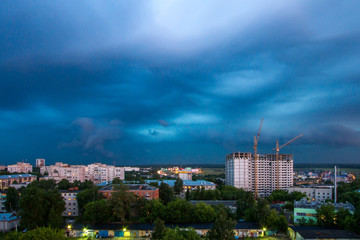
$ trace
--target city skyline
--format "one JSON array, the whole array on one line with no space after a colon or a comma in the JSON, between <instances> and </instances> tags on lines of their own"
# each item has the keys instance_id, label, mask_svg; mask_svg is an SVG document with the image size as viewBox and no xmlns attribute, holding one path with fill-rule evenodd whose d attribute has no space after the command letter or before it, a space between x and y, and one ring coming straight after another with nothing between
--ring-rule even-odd
<instances>
[{"instance_id":1,"label":"city skyline","mask_svg":"<svg viewBox=\"0 0 360 240\"><path fill-rule=\"evenodd\" d=\"M0 79L0 134L1 166L26 160L34 165L36 158L45 158L48 165L58 162L73 164L85 164L94 162L121 165L158 164L224 163L226 155L235 152L253 152L253 136L256 135L262 117L264 122L258 146L258 154L272 153L278 138L280 145L300 134L304 136L281 150L281 154L294 154L294 163L357 163L360 152L360 72L359 68L360 32L358 28L360 3L356 1L337 2L333 1L280 1L268 3L261 1L212 1L208 3L187 1L142 1L135 3L116 1L99 2L93 1L80 1L74 2L52 1L45 4L41 1L22 2L9 0L2 5L0 29Z\"/></svg>"}]
</instances>

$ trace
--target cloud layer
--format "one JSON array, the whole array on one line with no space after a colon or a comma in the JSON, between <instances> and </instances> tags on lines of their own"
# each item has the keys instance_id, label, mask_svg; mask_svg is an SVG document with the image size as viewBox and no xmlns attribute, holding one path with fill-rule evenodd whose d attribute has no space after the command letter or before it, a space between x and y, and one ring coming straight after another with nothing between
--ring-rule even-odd
<instances>
[{"instance_id":1,"label":"cloud layer","mask_svg":"<svg viewBox=\"0 0 360 240\"><path fill-rule=\"evenodd\" d=\"M73 163L99 161L122 164L161 163L223 163L226 154L235 151L252 151L252 136L256 134L261 117L265 118L259 148L262 152L271 152L277 138L284 142L301 133L305 136L284 150L295 154L295 162L331 162L342 161L345 149L350 149L347 162L358 162L353 156L360 155L359 119L360 115L360 32L358 28L360 4L356 1L339 2L335 1L277 1L269 3L262 1L210 1L206 4L194 1L140 1L135 4L123 1L47 1L33 1L29 2L5 1L0 12L0 86L0 141L4 154L2 163L45 156L50 161L65 161Z\"/></svg>"}]
</instances>

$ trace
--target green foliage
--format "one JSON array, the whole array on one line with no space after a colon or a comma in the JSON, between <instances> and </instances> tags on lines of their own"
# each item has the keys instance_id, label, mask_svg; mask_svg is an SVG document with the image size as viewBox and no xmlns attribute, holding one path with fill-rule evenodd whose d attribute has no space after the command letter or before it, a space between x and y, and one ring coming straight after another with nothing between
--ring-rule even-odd
<instances>
[{"instance_id":1,"label":"green foliage","mask_svg":"<svg viewBox=\"0 0 360 240\"><path fill-rule=\"evenodd\" d=\"M152 200L147 203L145 207L147 214L146 218L145 220L149 222L154 222L157 218L161 219L165 219L166 215L166 206L162 204L162 202L158 200Z\"/></svg>"},{"instance_id":2,"label":"green foliage","mask_svg":"<svg viewBox=\"0 0 360 240\"><path fill-rule=\"evenodd\" d=\"M174 200L174 198L175 198L173 189L169 187L169 185L163 182L162 182L159 188L159 198L161 199L162 203L166 205L168 203Z\"/></svg>"},{"instance_id":3,"label":"green foliage","mask_svg":"<svg viewBox=\"0 0 360 240\"><path fill-rule=\"evenodd\" d=\"M122 180L121 179L116 177L116 179L115 177L112 181L112 184L121 184L122 182Z\"/></svg>"},{"instance_id":4,"label":"green foliage","mask_svg":"<svg viewBox=\"0 0 360 240\"><path fill-rule=\"evenodd\" d=\"M340 228L348 230L353 231L357 230L357 226L355 217L350 212L348 209L340 208L336 213L336 222L338 226Z\"/></svg>"},{"instance_id":5,"label":"green foliage","mask_svg":"<svg viewBox=\"0 0 360 240\"><path fill-rule=\"evenodd\" d=\"M218 189L212 190L206 190L203 188L198 188L196 189L191 191L191 197L189 197L193 200L222 200L221 193Z\"/></svg>"},{"instance_id":6,"label":"green foliage","mask_svg":"<svg viewBox=\"0 0 360 240\"><path fill-rule=\"evenodd\" d=\"M197 203L195 208L194 210L196 218L196 222L205 223L213 222L215 219L217 214L214 208L204 203Z\"/></svg>"},{"instance_id":7,"label":"green foliage","mask_svg":"<svg viewBox=\"0 0 360 240\"><path fill-rule=\"evenodd\" d=\"M251 222L257 222L260 226L264 226L266 225L267 217L269 216L270 212L270 208L265 199L259 198L257 202L255 203L249 208L245 210L245 220Z\"/></svg>"},{"instance_id":8,"label":"green foliage","mask_svg":"<svg viewBox=\"0 0 360 240\"><path fill-rule=\"evenodd\" d=\"M322 226L331 227L335 226L335 222L334 220L336 216L335 212L335 208L333 205L329 204L324 204L319 207L321 208L316 209L316 216L318 225Z\"/></svg>"},{"instance_id":9,"label":"green foliage","mask_svg":"<svg viewBox=\"0 0 360 240\"><path fill-rule=\"evenodd\" d=\"M155 239L163 239L166 233L165 234L166 229L164 223L165 222L160 219L161 218L156 218L156 220L154 222L154 230L152 234L152 238Z\"/></svg>"},{"instance_id":10,"label":"green foliage","mask_svg":"<svg viewBox=\"0 0 360 240\"><path fill-rule=\"evenodd\" d=\"M274 190L268 198L268 200L272 202L273 201L294 201L294 200L298 201L307 196L306 195L306 194L299 192L295 191L291 193L286 192L288 191L282 190Z\"/></svg>"},{"instance_id":11,"label":"green foliage","mask_svg":"<svg viewBox=\"0 0 360 240\"><path fill-rule=\"evenodd\" d=\"M185 223L190 222L194 220L194 213L195 207L190 203L184 200L180 199L175 199L177 200L168 203L166 210L167 220L166 222L171 223Z\"/></svg>"},{"instance_id":12,"label":"green foliage","mask_svg":"<svg viewBox=\"0 0 360 240\"><path fill-rule=\"evenodd\" d=\"M179 178L175 181L174 187L174 191L177 195L181 193L183 190L183 180Z\"/></svg>"},{"instance_id":13,"label":"green foliage","mask_svg":"<svg viewBox=\"0 0 360 240\"><path fill-rule=\"evenodd\" d=\"M216 219L211 230L208 232L207 237L208 240L220 240L218 239L227 240L232 240L235 238L234 231L233 231L235 227L236 222L232 220L227 218L227 213L223 212L219 214L219 215Z\"/></svg>"},{"instance_id":14,"label":"green foliage","mask_svg":"<svg viewBox=\"0 0 360 240\"><path fill-rule=\"evenodd\" d=\"M84 206L89 203L97 200L104 199L104 197L100 192L99 194L98 189L100 188L93 186L90 188L86 189L82 191L77 194L77 199L78 203L79 213L82 214L84 213Z\"/></svg>"},{"instance_id":15,"label":"green foliage","mask_svg":"<svg viewBox=\"0 0 360 240\"><path fill-rule=\"evenodd\" d=\"M187 189L185 195L185 197L186 201L190 201L191 197L191 193L190 193L189 189Z\"/></svg>"},{"instance_id":16,"label":"green foliage","mask_svg":"<svg viewBox=\"0 0 360 240\"><path fill-rule=\"evenodd\" d=\"M100 199L102 200L98 200L87 203L84 207L83 221L87 223L95 224L100 223L107 223L111 221L111 209L109 205L105 199Z\"/></svg>"},{"instance_id":17,"label":"green foliage","mask_svg":"<svg viewBox=\"0 0 360 240\"><path fill-rule=\"evenodd\" d=\"M201 240L201 237L197 234L195 230L191 228L185 230L181 230L177 228L173 229L167 229L164 237L163 240Z\"/></svg>"},{"instance_id":18,"label":"green foliage","mask_svg":"<svg viewBox=\"0 0 360 240\"><path fill-rule=\"evenodd\" d=\"M12 187L7 188L6 199L4 206L5 204L6 211L10 212L15 211L17 211L19 208L19 191L16 189Z\"/></svg>"},{"instance_id":19,"label":"green foliage","mask_svg":"<svg viewBox=\"0 0 360 240\"><path fill-rule=\"evenodd\" d=\"M5 236L4 240L65 240L66 238L63 230L55 229L48 227L40 227L33 230L29 231L25 233L14 232L10 233Z\"/></svg>"},{"instance_id":20,"label":"green foliage","mask_svg":"<svg viewBox=\"0 0 360 240\"><path fill-rule=\"evenodd\" d=\"M112 212L112 216L114 221L125 221L125 220L130 218L131 211L132 209L132 204L136 202L136 197L133 193L126 191L128 190L127 186L122 184L117 184L119 185L113 185L115 192L112 193L111 197L108 202Z\"/></svg>"},{"instance_id":21,"label":"green foliage","mask_svg":"<svg viewBox=\"0 0 360 240\"><path fill-rule=\"evenodd\" d=\"M39 227L47 226L51 223L55 227L60 227L62 222L61 216L65 208L65 203L61 195L54 187L52 181L41 181L34 184L30 184L22 193L20 200L20 213L21 219L20 223L23 228L33 229ZM51 214L51 218L55 218L50 220L50 212Z\"/></svg>"},{"instance_id":22,"label":"green foliage","mask_svg":"<svg viewBox=\"0 0 360 240\"><path fill-rule=\"evenodd\" d=\"M57 185L58 189L63 190L69 190L67 189L71 188L71 183L66 179L62 179Z\"/></svg>"}]
</instances>

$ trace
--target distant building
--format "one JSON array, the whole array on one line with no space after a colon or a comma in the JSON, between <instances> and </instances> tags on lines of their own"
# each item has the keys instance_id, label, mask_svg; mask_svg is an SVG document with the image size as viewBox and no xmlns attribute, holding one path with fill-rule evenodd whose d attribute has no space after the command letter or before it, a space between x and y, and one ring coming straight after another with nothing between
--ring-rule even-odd
<instances>
[{"instance_id":1,"label":"distant building","mask_svg":"<svg viewBox=\"0 0 360 240\"><path fill-rule=\"evenodd\" d=\"M36 167L40 167L38 168L45 166L45 159L36 159Z\"/></svg>"},{"instance_id":2,"label":"distant building","mask_svg":"<svg viewBox=\"0 0 360 240\"><path fill-rule=\"evenodd\" d=\"M19 162L17 164L13 165L8 165L7 167L7 171L11 173L28 173L33 171L33 167L29 163Z\"/></svg>"},{"instance_id":3,"label":"distant building","mask_svg":"<svg viewBox=\"0 0 360 240\"><path fill-rule=\"evenodd\" d=\"M291 186L293 186L293 155L289 154L279 154L279 179L277 179L277 166L276 155L272 154L258 154L257 165L257 187L259 196L266 196L270 195L272 191L277 189L277 183L279 180L279 189L286 190ZM226 184L249 191L255 192L255 174L254 157L252 153L240 153L233 153L226 156L225 172Z\"/></svg>"},{"instance_id":4,"label":"distant building","mask_svg":"<svg viewBox=\"0 0 360 240\"><path fill-rule=\"evenodd\" d=\"M7 167L3 165L0 165L0 171L4 171Z\"/></svg>"},{"instance_id":5,"label":"distant building","mask_svg":"<svg viewBox=\"0 0 360 240\"><path fill-rule=\"evenodd\" d=\"M66 208L62 215L62 216L66 216L77 217L79 214L78 204L77 199L77 195L80 191L76 189L77 190L59 190L65 202L65 208Z\"/></svg>"},{"instance_id":6,"label":"distant building","mask_svg":"<svg viewBox=\"0 0 360 240\"><path fill-rule=\"evenodd\" d=\"M192 180L192 172L190 171L191 172L187 171L179 171L178 174L179 178L183 180Z\"/></svg>"},{"instance_id":7,"label":"distant building","mask_svg":"<svg viewBox=\"0 0 360 240\"><path fill-rule=\"evenodd\" d=\"M159 188L154 187L147 184L126 184L126 186L130 189L127 191L131 192L140 197L142 197L148 200L158 199L159 197ZM100 194L101 193L107 198L111 197L112 193L116 191L113 186L114 185L109 185L111 186L107 186L99 190Z\"/></svg>"},{"instance_id":8,"label":"distant building","mask_svg":"<svg viewBox=\"0 0 360 240\"><path fill-rule=\"evenodd\" d=\"M20 222L20 218L14 214L12 213L0 213L0 232L7 232L18 227Z\"/></svg>"},{"instance_id":9,"label":"distant building","mask_svg":"<svg viewBox=\"0 0 360 240\"><path fill-rule=\"evenodd\" d=\"M98 163L90 164L86 166L84 165L73 165L65 164L61 162L57 162L55 165L47 166L40 167L40 171L43 175L46 171L48 174L48 178L53 179L57 182L63 180L61 179L66 179L70 182L78 181L83 182L86 180L89 180L95 183L99 183L107 181L111 181L115 178L118 178L124 181L125 177L125 171L123 167L115 167L115 166Z\"/></svg>"},{"instance_id":10,"label":"distant building","mask_svg":"<svg viewBox=\"0 0 360 240\"><path fill-rule=\"evenodd\" d=\"M310 219L315 223L317 222L316 215L316 209L320 207L321 207L322 204L329 204L334 205L335 209L335 211L339 210L341 208L348 209L350 213L354 214L355 210L355 207L350 203L339 203L335 204L331 203L307 202L309 201L300 200L302 201L294 201L294 223L297 223L302 219L309 223Z\"/></svg>"},{"instance_id":11,"label":"distant building","mask_svg":"<svg viewBox=\"0 0 360 240\"><path fill-rule=\"evenodd\" d=\"M129 167L124 167L125 172L129 172L134 171L136 172L141 170L140 169L139 167L133 167L127 166Z\"/></svg>"},{"instance_id":12,"label":"distant building","mask_svg":"<svg viewBox=\"0 0 360 240\"><path fill-rule=\"evenodd\" d=\"M208 181L202 180L193 181L191 180L183 180L183 188L185 191L189 189L189 190L193 190L199 188L204 188L204 190L215 190L216 188L216 184L213 183ZM163 182L169 185L170 187L174 187L176 180L145 180L146 183L157 182L159 186L162 182Z\"/></svg>"},{"instance_id":13,"label":"distant building","mask_svg":"<svg viewBox=\"0 0 360 240\"><path fill-rule=\"evenodd\" d=\"M333 190L334 186L326 186L316 185L310 186L312 185L308 186L299 186L289 187L288 192L291 193L295 191L303 193L305 193L309 201L318 202L324 202L328 199L332 200L333 198Z\"/></svg>"},{"instance_id":14,"label":"distant building","mask_svg":"<svg viewBox=\"0 0 360 240\"><path fill-rule=\"evenodd\" d=\"M34 175L28 174L20 174L16 175L1 175L0 178L0 190L2 190L6 189L16 182L19 184L24 183L32 182L36 180L38 178Z\"/></svg>"}]
</instances>

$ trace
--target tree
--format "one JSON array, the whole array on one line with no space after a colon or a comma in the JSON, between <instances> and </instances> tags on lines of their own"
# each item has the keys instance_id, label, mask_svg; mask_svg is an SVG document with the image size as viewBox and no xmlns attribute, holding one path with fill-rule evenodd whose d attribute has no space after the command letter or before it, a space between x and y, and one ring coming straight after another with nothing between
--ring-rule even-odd
<instances>
[{"instance_id":1,"label":"tree","mask_svg":"<svg viewBox=\"0 0 360 240\"><path fill-rule=\"evenodd\" d=\"M316 209L316 216L318 225L323 226L329 227L333 227L335 224L334 220L336 216L335 211L335 207L331 204L323 204L320 206L321 207Z\"/></svg>"},{"instance_id":2,"label":"tree","mask_svg":"<svg viewBox=\"0 0 360 240\"><path fill-rule=\"evenodd\" d=\"M339 228L346 229L346 230L355 231L357 227L356 226L356 222L355 218L350 212L348 209L340 208L336 213L336 222Z\"/></svg>"},{"instance_id":3,"label":"tree","mask_svg":"<svg viewBox=\"0 0 360 240\"><path fill-rule=\"evenodd\" d=\"M177 195L181 193L183 190L183 180L179 178L177 178L177 180L175 182L174 187L174 191Z\"/></svg>"},{"instance_id":4,"label":"tree","mask_svg":"<svg viewBox=\"0 0 360 240\"><path fill-rule=\"evenodd\" d=\"M65 209L65 203L61 195L57 190L50 187L53 184L48 184L49 182L44 181L43 183L37 184L30 184L22 193L20 200L20 214L21 218L20 223L22 227L32 229L43 226L47 226L51 224L55 227L60 227L60 221L62 224L62 214Z\"/></svg>"},{"instance_id":5,"label":"tree","mask_svg":"<svg viewBox=\"0 0 360 240\"><path fill-rule=\"evenodd\" d=\"M201 238L194 229L190 228L189 228L185 230L181 230L178 228L174 228L176 229L166 229L166 233L163 239L164 240L201 240Z\"/></svg>"},{"instance_id":6,"label":"tree","mask_svg":"<svg viewBox=\"0 0 360 240\"><path fill-rule=\"evenodd\" d=\"M119 178L117 177L112 180L112 184L121 184L122 182L123 181Z\"/></svg>"},{"instance_id":7,"label":"tree","mask_svg":"<svg viewBox=\"0 0 360 240\"><path fill-rule=\"evenodd\" d=\"M195 209L196 222L205 223L213 222L215 220L216 216L216 211L211 206L204 203L197 203Z\"/></svg>"},{"instance_id":8,"label":"tree","mask_svg":"<svg viewBox=\"0 0 360 240\"><path fill-rule=\"evenodd\" d=\"M187 201L189 201L191 197L191 195L189 189L187 189L185 195L186 202Z\"/></svg>"},{"instance_id":9,"label":"tree","mask_svg":"<svg viewBox=\"0 0 360 240\"><path fill-rule=\"evenodd\" d=\"M111 221L111 209L107 203L108 202L104 199L100 199L102 200L98 200L87 203L84 207L83 221L87 223L95 224L102 223L107 223Z\"/></svg>"},{"instance_id":10,"label":"tree","mask_svg":"<svg viewBox=\"0 0 360 240\"><path fill-rule=\"evenodd\" d=\"M94 186L91 186L93 187L84 190L78 193L76 197L77 199L79 211L80 215L84 213L84 207L87 203L98 200L103 199L104 199L104 196L102 194L98 192L98 188Z\"/></svg>"},{"instance_id":11,"label":"tree","mask_svg":"<svg viewBox=\"0 0 360 240\"><path fill-rule=\"evenodd\" d=\"M171 202L174 198L174 194L173 189L169 187L169 185L163 182L162 182L159 189L159 197L161 200L165 205L169 202Z\"/></svg>"},{"instance_id":12,"label":"tree","mask_svg":"<svg viewBox=\"0 0 360 240\"><path fill-rule=\"evenodd\" d=\"M128 190L127 186L122 184L117 184L119 185L113 185L114 187L115 192L113 192L110 199L109 200L109 204L112 211L112 215L114 220L116 221L117 220L124 221L130 217L131 211L131 206L135 203L136 199L136 197L133 193L126 191Z\"/></svg>"},{"instance_id":13,"label":"tree","mask_svg":"<svg viewBox=\"0 0 360 240\"><path fill-rule=\"evenodd\" d=\"M195 207L190 203L182 199L175 199L177 200L168 203L166 210L167 215L166 213L167 219L166 217L166 222L173 223L183 223L192 222L194 219L194 209Z\"/></svg>"},{"instance_id":14,"label":"tree","mask_svg":"<svg viewBox=\"0 0 360 240\"><path fill-rule=\"evenodd\" d=\"M288 223L284 215L279 215L277 219L276 226L275 224L275 229L279 230L278 231L286 233L286 232L288 228Z\"/></svg>"},{"instance_id":15,"label":"tree","mask_svg":"<svg viewBox=\"0 0 360 240\"><path fill-rule=\"evenodd\" d=\"M207 235L207 239L212 240L220 240L218 239L227 240L232 240L235 238L234 233L235 221L229 219L228 220L225 212L222 212L215 221L212 228L208 233Z\"/></svg>"},{"instance_id":16,"label":"tree","mask_svg":"<svg viewBox=\"0 0 360 240\"><path fill-rule=\"evenodd\" d=\"M62 179L57 185L58 189L63 190L69 190L67 189L71 188L71 183L66 179Z\"/></svg>"},{"instance_id":17,"label":"tree","mask_svg":"<svg viewBox=\"0 0 360 240\"><path fill-rule=\"evenodd\" d=\"M161 201L157 200L153 200L149 202L148 202L145 207L145 211L148 213L146 217L146 221L150 222L154 222L157 219L165 219L166 215L166 206L163 205Z\"/></svg>"},{"instance_id":18,"label":"tree","mask_svg":"<svg viewBox=\"0 0 360 240\"><path fill-rule=\"evenodd\" d=\"M10 212L15 211L17 211L19 208L18 204L19 202L19 191L16 189L12 187L7 188L6 199L4 206L5 204L6 211Z\"/></svg>"},{"instance_id":19,"label":"tree","mask_svg":"<svg viewBox=\"0 0 360 240\"><path fill-rule=\"evenodd\" d=\"M152 238L155 239L163 239L166 233L165 234L166 229L164 223L164 221L159 218L157 218L154 222L154 230L152 234Z\"/></svg>"}]
</instances>

